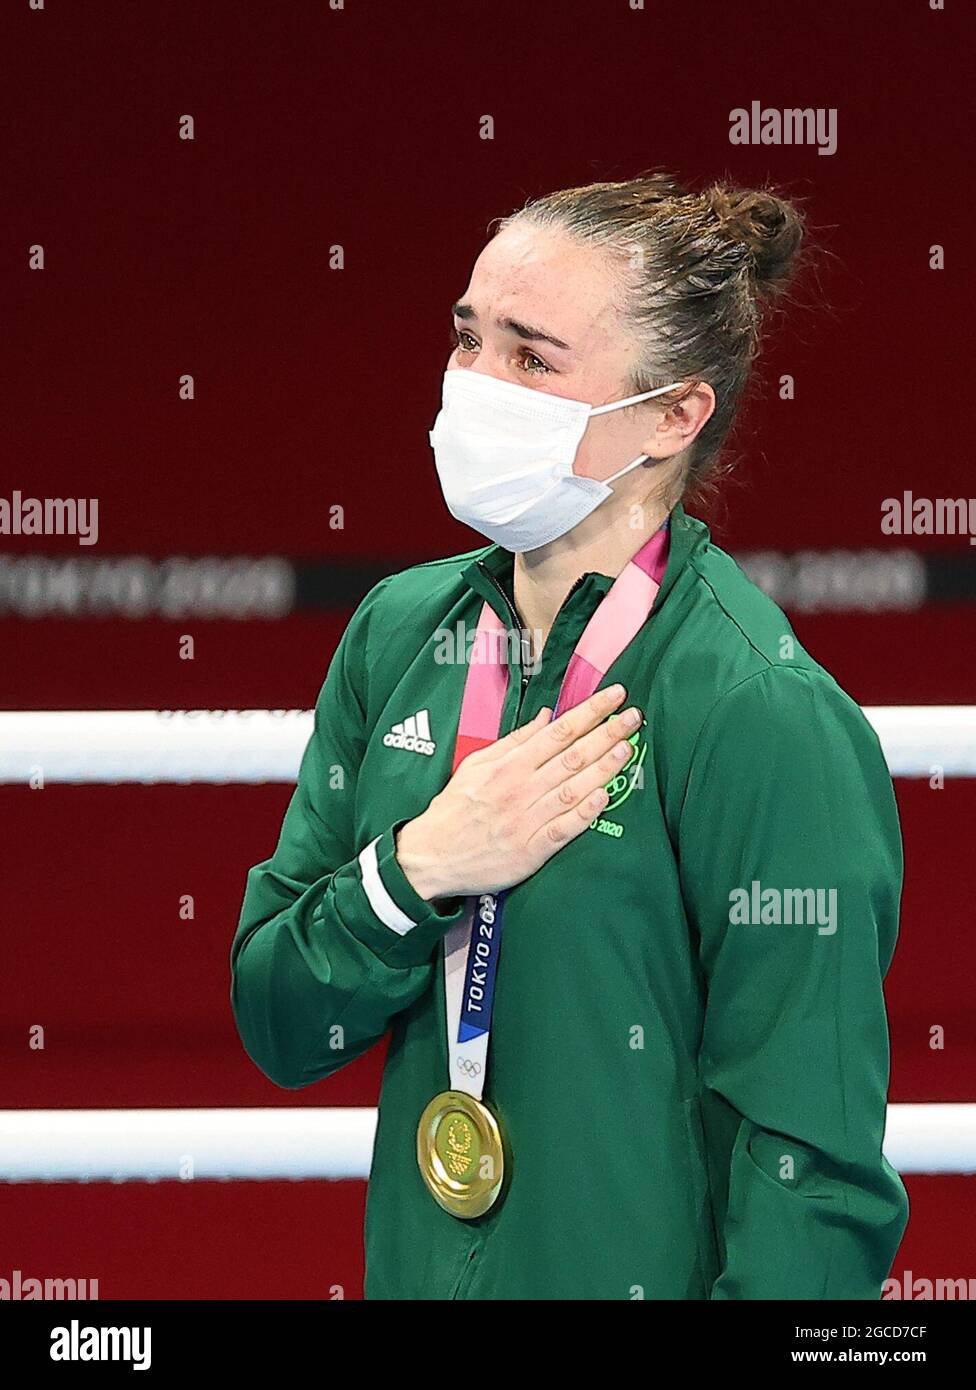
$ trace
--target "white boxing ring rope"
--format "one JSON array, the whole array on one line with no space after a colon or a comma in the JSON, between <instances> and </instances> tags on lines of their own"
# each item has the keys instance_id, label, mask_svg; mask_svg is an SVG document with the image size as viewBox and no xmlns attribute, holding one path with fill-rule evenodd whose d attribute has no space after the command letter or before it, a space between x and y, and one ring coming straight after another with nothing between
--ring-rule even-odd
<instances>
[{"instance_id":1,"label":"white boxing ring rope","mask_svg":"<svg viewBox=\"0 0 976 1390\"><path fill-rule=\"evenodd\" d=\"M296 779L301 756L312 729L313 711L292 710L33 712L0 712L0 783L35 785L54 783L240 783L291 782ZM976 706L880 706L863 710L879 735L892 776L928 778L938 772L947 777L976 777Z\"/></svg>"},{"instance_id":2,"label":"white boxing ring rope","mask_svg":"<svg viewBox=\"0 0 976 1390\"><path fill-rule=\"evenodd\" d=\"M0 1182L257 1179L367 1178L377 1120L375 1108L278 1107L253 1109L0 1110Z\"/></svg>"},{"instance_id":3,"label":"white boxing ring rope","mask_svg":"<svg viewBox=\"0 0 976 1390\"><path fill-rule=\"evenodd\" d=\"M369 1170L377 1114L372 1108L279 1107L262 1109L0 1110L0 1182L366 1178ZM38 787L53 783L253 783L294 781L313 723L312 710L0 712L0 783ZM897 777L976 777L976 706L885 706L863 710L879 736L891 774ZM888 1107L884 1153L901 1173L976 1173L976 1104L893 1104Z\"/></svg>"},{"instance_id":4,"label":"white boxing ring rope","mask_svg":"<svg viewBox=\"0 0 976 1390\"><path fill-rule=\"evenodd\" d=\"M0 1110L0 1182L281 1179L285 1180L368 1178L377 1115L373 1108L286 1107L253 1109ZM895 1104L888 1107L884 1153L900 1173L976 1173L976 1104Z\"/></svg>"}]
</instances>

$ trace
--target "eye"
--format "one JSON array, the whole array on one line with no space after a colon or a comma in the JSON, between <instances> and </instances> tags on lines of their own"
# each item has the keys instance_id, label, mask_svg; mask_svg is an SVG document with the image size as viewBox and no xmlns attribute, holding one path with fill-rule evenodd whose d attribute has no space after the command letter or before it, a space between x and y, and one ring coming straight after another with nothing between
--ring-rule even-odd
<instances>
[{"instance_id":1,"label":"eye","mask_svg":"<svg viewBox=\"0 0 976 1390\"><path fill-rule=\"evenodd\" d=\"M477 350L477 340L468 331L461 329L452 329L452 346L456 348L459 352L469 352Z\"/></svg>"},{"instance_id":2,"label":"eye","mask_svg":"<svg viewBox=\"0 0 976 1390\"><path fill-rule=\"evenodd\" d=\"M522 348L517 355L517 364L520 371L530 375L548 375L553 369L535 353L527 348ZM480 345L475 337L467 330L454 328L452 332L451 346L459 353L472 353L479 350Z\"/></svg>"},{"instance_id":3,"label":"eye","mask_svg":"<svg viewBox=\"0 0 976 1390\"><path fill-rule=\"evenodd\" d=\"M553 369L542 359L538 355L526 348L522 350L520 355L521 369L528 374L549 374Z\"/></svg>"}]
</instances>

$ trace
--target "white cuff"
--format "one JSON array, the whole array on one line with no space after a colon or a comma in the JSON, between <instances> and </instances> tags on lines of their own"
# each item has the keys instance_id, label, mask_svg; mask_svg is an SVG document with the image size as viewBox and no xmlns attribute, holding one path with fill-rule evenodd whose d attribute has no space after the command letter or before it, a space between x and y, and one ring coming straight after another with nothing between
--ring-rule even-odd
<instances>
[{"instance_id":1,"label":"white cuff","mask_svg":"<svg viewBox=\"0 0 976 1390\"><path fill-rule=\"evenodd\" d=\"M358 857L362 875L363 889L374 913L383 924L402 937L418 924L400 909L387 890L380 875L376 848L380 835L364 848Z\"/></svg>"}]
</instances>

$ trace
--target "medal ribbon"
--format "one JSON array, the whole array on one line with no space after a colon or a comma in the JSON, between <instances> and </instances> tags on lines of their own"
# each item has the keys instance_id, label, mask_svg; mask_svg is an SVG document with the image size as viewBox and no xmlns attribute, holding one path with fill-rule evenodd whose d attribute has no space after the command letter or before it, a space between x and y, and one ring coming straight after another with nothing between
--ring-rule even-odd
<instances>
[{"instance_id":1,"label":"medal ribbon","mask_svg":"<svg viewBox=\"0 0 976 1390\"><path fill-rule=\"evenodd\" d=\"M443 949L450 1087L480 1100L484 1087L493 998L501 941L503 908L506 891L472 898L462 921L444 935ZM667 521L622 570L588 622L564 673L552 720L593 695L609 668L633 639L651 613L665 571L669 547L669 525ZM488 602L483 603L464 688L452 772L467 755L498 740L509 675L506 656L509 631Z\"/></svg>"}]
</instances>

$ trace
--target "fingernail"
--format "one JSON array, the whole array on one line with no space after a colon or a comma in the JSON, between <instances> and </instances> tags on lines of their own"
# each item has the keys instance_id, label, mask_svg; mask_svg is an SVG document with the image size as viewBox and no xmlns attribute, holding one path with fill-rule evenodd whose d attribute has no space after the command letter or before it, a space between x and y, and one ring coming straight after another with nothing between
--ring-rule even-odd
<instances>
[{"instance_id":1,"label":"fingernail","mask_svg":"<svg viewBox=\"0 0 976 1390\"><path fill-rule=\"evenodd\" d=\"M640 722L642 717L640 711L635 708L630 708L623 714L622 718L625 724L629 727L636 727Z\"/></svg>"},{"instance_id":2,"label":"fingernail","mask_svg":"<svg viewBox=\"0 0 976 1390\"><path fill-rule=\"evenodd\" d=\"M626 692L625 687L621 684L614 684L606 692L609 697L621 698Z\"/></svg>"}]
</instances>

